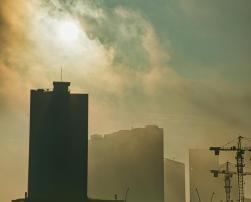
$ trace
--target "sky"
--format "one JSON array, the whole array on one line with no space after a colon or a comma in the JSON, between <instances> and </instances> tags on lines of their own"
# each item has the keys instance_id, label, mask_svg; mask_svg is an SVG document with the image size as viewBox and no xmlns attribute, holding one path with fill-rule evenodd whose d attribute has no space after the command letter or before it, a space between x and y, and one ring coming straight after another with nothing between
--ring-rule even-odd
<instances>
[{"instance_id":1,"label":"sky","mask_svg":"<svg viewBox=\"0 0 251 202\"><path fill-rule=\"evenodd\" d=\"M134 127L142 127L147 124L155 124L164 128L165 138L165 157L185 162L188 160L188 148L207 148L211 146L221 146L239 135L251 138L251 76L251 23L251 0L140 0L35 0L25 1L1 0L0 5L0 161L0 187L4 193L0 195L0 201L6 202L13 198L22 196L26 189L27 179L28 140L29 122L29 89L45 88L52 89L52 81L60 80L60 69L63 68L63 80L71 81L71 91L89 93L90 97L90 134L103 134Z\"/></svg>"}]
</instances>

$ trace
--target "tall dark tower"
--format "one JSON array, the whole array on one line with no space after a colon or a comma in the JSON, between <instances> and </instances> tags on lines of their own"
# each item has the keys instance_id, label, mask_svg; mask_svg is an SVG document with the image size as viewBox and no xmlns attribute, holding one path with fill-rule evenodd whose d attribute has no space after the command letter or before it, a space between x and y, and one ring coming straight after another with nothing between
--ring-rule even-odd
<instances>
[{"instance_id":1,"label":"tall dark tower","mask_svg":"<svg viewBox=\"0 0 251 202\"><path fill-rule=\"evenodd\" d=\"M71 94L68 89L70 82L53 82L54 87L53 91L37 90L31 90L30 111L30 133L29 154L28 197L25 201L32 202L87 202L87 167L88 145L88 94Z\"/></svg>"}]
</instances>

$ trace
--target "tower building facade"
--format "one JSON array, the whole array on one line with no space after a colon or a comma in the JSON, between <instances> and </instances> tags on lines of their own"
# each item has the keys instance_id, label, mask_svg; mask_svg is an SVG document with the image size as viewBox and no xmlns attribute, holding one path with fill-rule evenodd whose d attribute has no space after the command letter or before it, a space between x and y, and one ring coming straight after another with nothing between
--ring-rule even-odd
<instances>
[{"instance_id":1,"label":"tower building facade","mask_svg":"<svg viewBox=\"0 0 251 202\"><path fill-rule=\"evenodd\" d=\"M69 90L70 82L53 82L53 91L40 89L36 90L31 90L30 103L30 123L29 146L29 154L28 191L25 195L25 199L20 199L12 200L12 202L112 202L113 200L92 199L88 197L87 189L88 161L88 94L72 94ZM121 202L124 200L118 200L116 196L116 202Z\"/></svg>"},{"instance_id":2,"label":"tower building facade","mask_svg":"<svg viewBox=\"0 0 251 202\"><path fill-rule=\"evenodd\" d=\"M28 187L28 193L25 194L25 199L18 199L12 201L39 202L54 202L58 201L63 202L88 202L87 191L87 171L88 149L88 94L71 94L69 90L70 82L53 82L54 87L52 91L40 89L36 90L31 90L30 103L30 123L29 156Z\"/></svg>"}]
</instances>

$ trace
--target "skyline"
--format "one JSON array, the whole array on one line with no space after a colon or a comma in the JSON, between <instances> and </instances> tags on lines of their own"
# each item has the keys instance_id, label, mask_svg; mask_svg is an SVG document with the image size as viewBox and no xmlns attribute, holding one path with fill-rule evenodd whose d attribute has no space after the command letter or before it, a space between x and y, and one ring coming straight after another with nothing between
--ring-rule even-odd
<instances>
[{"instance_id":1,"label":"skyline","mask_svg":"<svg viewBox=\"0 0 251 202\"><path fill-rule=\"evenodd\" d=\"M51 88L51 81L60 80L60 69L63 68L63 80L71 81L73 85L72 92L90 93L90 134L104 134L123 129L151 124L159 125L165 132L165 157L188 163L188 148L207 148L214 145L220 146L239 135L251 138L251 101L250 59L251 55L251 26L249 21L251 4L249 0L236 1L232 0L213 1L205 0L163 0L151 1L129 0L125 1L111 0L79 1L48 0L14 1L2 0L0 4L0 109L0 159L2 163L0 176L8 190L24 186L27 164L29 117L29 91L40 87ZM16 179L18 179L17 187L12 187ZM17 167L20 172L16 172Z\"/></svg>"}]
</instances>

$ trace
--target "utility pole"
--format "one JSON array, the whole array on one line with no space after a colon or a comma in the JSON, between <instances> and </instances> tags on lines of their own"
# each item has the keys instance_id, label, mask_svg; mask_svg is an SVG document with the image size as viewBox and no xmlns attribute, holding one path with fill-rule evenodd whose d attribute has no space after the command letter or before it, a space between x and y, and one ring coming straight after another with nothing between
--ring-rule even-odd
<instances>
[{"instance_id":1,"label":"utility pole","mask_svg":"<svg viewBox=\"0 0 251 202\"><path fill-rule=\"evenodd\" d=\"M245 168L244 159L244 155L246 151L251 151L251 147L243 147L242 144L242 139L245 137L240 136L238 137L237 146L236 145L229 147L224 147L226 146L220 147L210 147L209 150L214 151L215 155L219 155L220 151L229 151L236 152L235 158L237 163L236 164L237 172L236 172L238 179L238 202L244 202L244 183L243 176L246 175L250 175L251 173L244 173L244 166Z\"/></svg>"}]
</instances>

